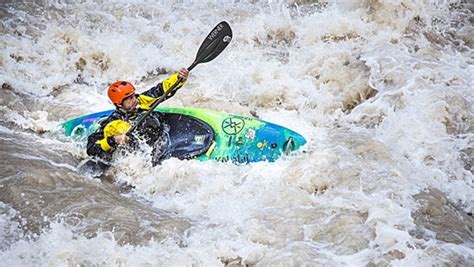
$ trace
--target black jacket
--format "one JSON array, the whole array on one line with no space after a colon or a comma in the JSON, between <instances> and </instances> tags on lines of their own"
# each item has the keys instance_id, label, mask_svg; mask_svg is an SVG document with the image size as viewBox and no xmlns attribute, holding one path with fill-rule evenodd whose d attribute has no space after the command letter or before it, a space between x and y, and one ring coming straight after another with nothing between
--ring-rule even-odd
<instances>
[{"instance_id":1,"label":"black jacket","mask_svg":"<svg viewBox=\"0 0 474 267\"><path fill-rule=\"evenodd\" d=\"M137 94L137 98L139 107L137 112L133 114L127 114L117 109L104 120L100 124L99 128L92 134L88 137L87 150L88 155L107 161L111 160L114 151L117 145L113 136L125 134L140 114L147 111L157 98L163 96L178 79L177 74L173 74L167 79L163 81L141 94ZM148 144L154 142L153 137L156 137L162 129L159 120L159 112L152 112L148 118L140 125L139 129L137 129L138 135L145 139ZM132 137L130 141L130 146L135 147L137 144L137 139ZM179 89L185 82L181 82L178 86Z\"/></svg>"}]
</instances>

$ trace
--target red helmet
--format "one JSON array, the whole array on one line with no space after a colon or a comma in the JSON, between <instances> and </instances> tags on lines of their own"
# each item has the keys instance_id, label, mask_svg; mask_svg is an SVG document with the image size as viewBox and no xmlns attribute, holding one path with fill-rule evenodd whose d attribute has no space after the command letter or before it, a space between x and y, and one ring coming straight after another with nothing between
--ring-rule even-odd
<instances>
[{"instance_id":1,"label":"red helmet","mask_svg":"<svg viewBox=\"0 0 474 267\"><path fill-rule=\"evenodd\" d=\"M117 105L122 104L122 101L126 98L134 94L135 94L135 89L133 85L129 82L123 81L117 81L109 86L108 93L108 95L112 102Z\"/></svg>"}]
</instances>

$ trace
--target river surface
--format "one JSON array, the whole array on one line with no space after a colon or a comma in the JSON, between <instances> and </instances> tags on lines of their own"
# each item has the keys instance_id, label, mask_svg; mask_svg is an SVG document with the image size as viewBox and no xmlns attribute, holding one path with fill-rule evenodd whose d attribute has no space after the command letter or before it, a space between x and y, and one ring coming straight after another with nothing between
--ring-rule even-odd
<instances>
[{"instance_id":1,"label":"river surface","mask_svg":"<svg viewBox=\"0 0 474 267\"><path fill-rule=\"evenodd\" d=\"M473 212L474 208L474 85L474 5L468 1L439 0L269 1L56 1L3 1L0 5L0 266L423 266L472 266L474 262ZM107 85L119 79L132 81L139 92L143 92L171 73L191 64L201 43L212 28L223 19L230 24L234 34L232 42L218 58L193 70L186 85L163 106L205 108L259 118L288 127L302 134L309 141L299 152L272 163L265 162L243 165L229 163L169 160L154 168L147 152L120 157L102 180L78 172L76 168L86 157L84 145L65 138L57 126L64 121L83 115L113 108L106 95Z\"/></svg>"}]
</instances>

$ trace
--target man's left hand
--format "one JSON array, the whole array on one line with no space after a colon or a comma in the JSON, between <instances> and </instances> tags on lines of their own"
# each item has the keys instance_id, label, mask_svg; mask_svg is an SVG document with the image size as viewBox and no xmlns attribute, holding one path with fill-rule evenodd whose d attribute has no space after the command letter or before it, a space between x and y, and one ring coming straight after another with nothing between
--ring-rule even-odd
<instances>
[{"instance_id":1,"label":"man's left hand","mask_svg":"<svg viewBox=\"0 0 474 267\"><path fill-rule=\"evenodd\" d=\"M178 73L178 77L182 79L183 80L187 80L188 76L189 76L189 72L186 68L182 68Z\"/></svg>"}]
</instances>

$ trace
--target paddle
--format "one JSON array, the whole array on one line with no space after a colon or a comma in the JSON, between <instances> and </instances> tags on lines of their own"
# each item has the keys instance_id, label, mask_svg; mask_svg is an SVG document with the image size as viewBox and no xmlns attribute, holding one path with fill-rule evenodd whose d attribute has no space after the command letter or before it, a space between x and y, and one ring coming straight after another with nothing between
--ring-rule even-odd
<instances>
[{"instance_id":1,"label":"paddle","mask_svg":"<svg viewBox=\"0 0 474 267\"><path fill-rule=\"evenodd\" d=\"M196 66L201 63L205 63L210 61L217 57L221 52L225 49L232 39L232 31L228 23L224 21L222 21L211 31L201 45L196 55L194 62L188 67L188 71L190 71ZM171 86L164 95L160 97L151 105L149 110L138 118L133 127L129 129L125 135L130 136L132 133L153 110L161 103L171 96L178 90L177 87L180 82L183 82L180 77L177 82Z\"/></svg>"}]
</instances>

